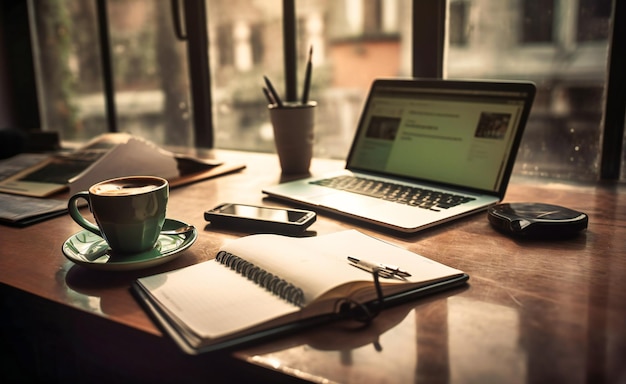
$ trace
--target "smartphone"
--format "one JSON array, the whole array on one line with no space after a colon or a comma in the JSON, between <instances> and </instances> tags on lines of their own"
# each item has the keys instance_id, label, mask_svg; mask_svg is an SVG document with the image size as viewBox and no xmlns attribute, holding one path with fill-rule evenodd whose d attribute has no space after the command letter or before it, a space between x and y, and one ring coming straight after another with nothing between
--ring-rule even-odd
<instances>
[{"instance_id":1,"label":"smartphone","mask_svg":"<svg viewBox=\"0 0 626 384\"><path fill-rule=\"evenodd\" d=\"M316 213L308 210L277 208L242 204L228 203L223 203L204 213L205 220L217 227L224 227L247 231L284 234L291 235L301 234L312 224L316 221Z\"/></svg>"}]
</instances>

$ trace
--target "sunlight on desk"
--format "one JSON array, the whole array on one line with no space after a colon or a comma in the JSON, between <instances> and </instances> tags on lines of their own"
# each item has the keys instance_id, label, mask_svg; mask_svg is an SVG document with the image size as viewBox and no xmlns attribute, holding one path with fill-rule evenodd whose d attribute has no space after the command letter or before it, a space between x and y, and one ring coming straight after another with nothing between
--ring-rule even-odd
<instances>
[{"instance_id":1,"label":"sunlight on desk","mask_svg":"<svg viewBox=\"0 0 626 384\"><path fill-rule=\"evenodd\" d=\"M492 382L527 383L526 353L520 342L519 326L520 321L518 312L514 308L457 297L448 298L448 328L450 356L450 382Z\"/></svg>"}]
</instances>

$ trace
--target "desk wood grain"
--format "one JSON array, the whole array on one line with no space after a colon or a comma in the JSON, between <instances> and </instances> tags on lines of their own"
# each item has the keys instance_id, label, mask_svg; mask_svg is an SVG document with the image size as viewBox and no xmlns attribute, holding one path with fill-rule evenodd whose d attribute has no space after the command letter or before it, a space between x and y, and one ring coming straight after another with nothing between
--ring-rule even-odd
<instances>
[{"instance_id":1,"label":"desk wood grain","mask_svg":"<svg viewBox=\"0 0 626 384\"><path fill-rule=\"evenodd\" d=\"M213 230L203 219L203 211L225 201L280 206L278 202L264 199L260 188L281 181L275 156L225 151L216 151L216 157L247 164L245 171L171 190L168 217L192 223L200 229L199 239L191 248L173 262L143 271L113 273L90 271L66 261L61 251L62 242L80 229L67 215L25 228L0 227L0 281L5 302L10 309L25 301L32 308L20 311L48 318L31 320L35 326L41 321L62 335L52 341L72 346L74 364L50 373L50 366L67 365L66 359L53 360L39 370L64 378L90 378L96 368L115 377L186 382L264 377L274 382L301 380L319 382L626 382L626 260L626 188L622 185L580 185L514 178L505 201L537 201L562 205L588 213L589 229L578 237L560 241L525 241L509 238L495 231L482 213L410 236L398 235L322 213L311 229L321 235L353 227L469 273L470 285L382 312L370 327L359 330L349 323L340 323L223 354L193 357L184 356L158 329L129 293L130 282L138 277L209 260L223 242L243 234ZM312 173L341 168L342 162L314 159Z\"/></svg>"}]
</instances>

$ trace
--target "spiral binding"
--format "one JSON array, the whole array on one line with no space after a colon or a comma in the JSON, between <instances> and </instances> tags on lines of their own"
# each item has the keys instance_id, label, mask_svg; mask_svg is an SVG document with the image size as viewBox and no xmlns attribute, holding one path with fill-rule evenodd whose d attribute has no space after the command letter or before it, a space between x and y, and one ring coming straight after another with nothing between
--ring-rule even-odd
<instances>
[{"instance_id":1,"label":"spiral binding","mask_svg":"<svg viewBox=\"0 0 626 384\"><path fill-rule=\"evenodd\" d=\"M297 306L302 307L304 299L304 292L299 288L289 283L278 276L272 274L250 262L225 251L220 251L216 256L215 260L228 267L276 295L289 302Z\"/></svg>"}]
</instances>

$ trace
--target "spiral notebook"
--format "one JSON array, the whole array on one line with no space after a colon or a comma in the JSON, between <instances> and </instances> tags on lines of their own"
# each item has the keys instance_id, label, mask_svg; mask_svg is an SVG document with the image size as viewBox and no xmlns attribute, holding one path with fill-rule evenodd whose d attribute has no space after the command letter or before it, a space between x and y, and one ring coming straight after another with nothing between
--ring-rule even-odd
<instances>
[{"instance_id":1,"label":"spiral notebook","mask_svg":"<svg viewBox=\"0 0 626 384\"><path fill-rule=\"evenodd\" d=\"M464 284L469 277L463 272L354 230L350 230L316 237L296 238L270 234L251 235L231 241L221 248L215 259L177 270L137 279L133 285L133 291L151 315L185 352L194 354L242 345L333 320L364 314L363 309L397 304L427 294ZM371 268L348 261L348 257L406 271L411 276L400 276L393 273L374 279Z\"/></svg>"}]
</instances>

